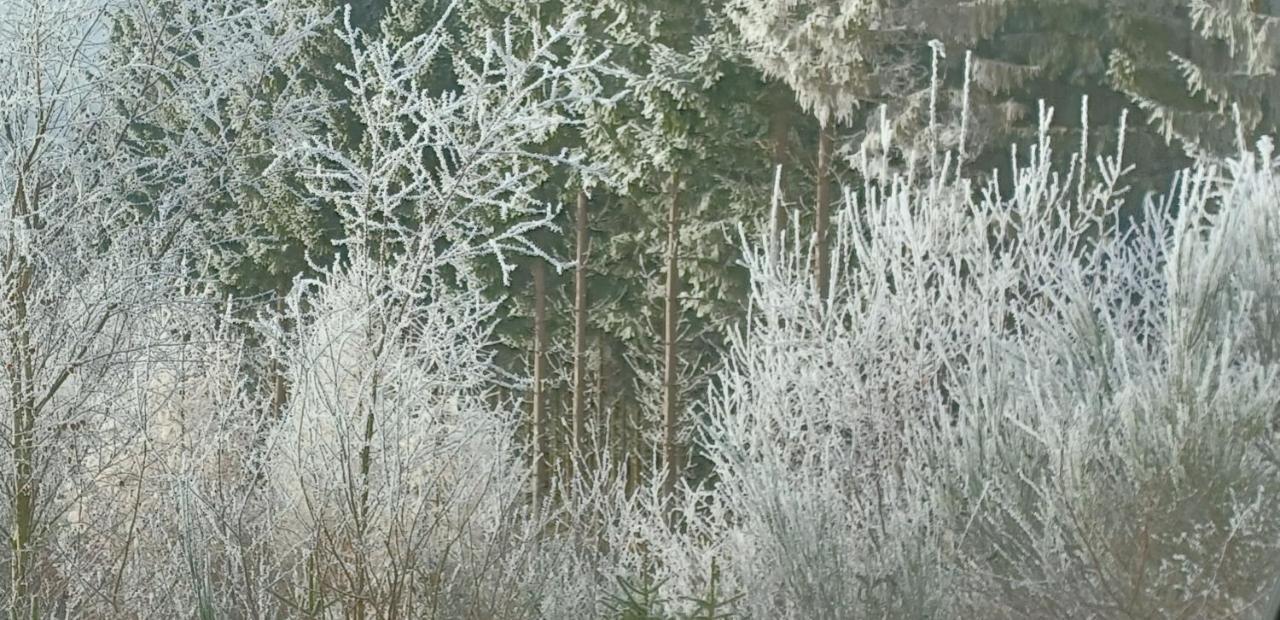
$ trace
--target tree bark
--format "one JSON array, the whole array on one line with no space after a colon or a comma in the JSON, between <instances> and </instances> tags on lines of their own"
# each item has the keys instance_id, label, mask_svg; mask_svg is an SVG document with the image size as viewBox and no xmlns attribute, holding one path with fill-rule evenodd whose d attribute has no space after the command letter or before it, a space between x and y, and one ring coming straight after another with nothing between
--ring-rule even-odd
<instances>
[{"instance_id":1,"label":"tree bark","mask_svg":"<svg viewBox=\"0 0 1280 620\"><path fill-rule=\"evenodd\" d=\"M829 224L831 199L830 174L834 129L829 121L821 126L819 136L817 179L817 191L815 221L815 245L814 272L817 290L821 298L825 300L828 293L829 269L829 249L827 240Z\"/></svg>"},{"instance_id":2,"label":"tree bark","mask_svg":"<svg viewBox=\"0 0 1280 620\"><path fill-rule=\"evenodd\" d=\"M769 133L772 146L772 162L777 174L777 190L781 195L784 185L783 181L788 150L788 140L791 123L790 111L788 107L790 95L785 91L785 87L779 84L775 88L770 119ZM770 239L775 249L780 246L782 233L786 225L786 217L782 209L776 209L773 215L772 229L770 233ZM783 196L779 195L777 199L782 200Z\"/></svg>"},{"instance_id":3,"label":"tree bark","mask_svg":"<svg viewBox=\"0 0 1280 620\"><path fill-rule=\"evenodd\" d=\"M665 475L663 489L666 496L671 497L682 469L680 447L677 440L679 416L678 387L678 321L680 312L678 263L679 213L679 173L672 173L669 180L670 184L669 206L667 218L667 244L665 302L663 393L663 418Z\"/></svg>"},{"instance_id":4,"label":"tree bark","mask_svg":"<svg viewBox=\"0 0 1280 620\"><path fill-rule=\"evenodd\" d=\"M622 454L620 447L621 436L617 422L619 417L616 410L611 411L606 407L607 379L605 371L605 361L608 354L602 334L597 333L594 338L594 344L596 353L595 386L595 394L594 403L597 419L597 424L606 431L604 444L596 445L592 456L591 465L596 468L602 465L613 466L622 461L616 461L611 457L615 454Z\"/></svg>"},{"instance_id":5,"label":"tree bark","mask_svg":"<svg viewBox=\"0 0 1280 620\"><path fill-rule=\"evenodd\" d=\"M31 345L27 324L27 294L31 279L30 269L25 260L19 258L10 298L14 310L15 332L8 364L11 390L14 493L12 500L11 559L11 582L10 603L13 617L38 617L37 600L33 591L35 553L33 540L36 527L36 511L39 482L35 476L36 440L34 377Z\"/></svg>"},{"instance_id":6,"label":"tree bark","mask_svg":"<svg viewBox=\"0 0 1280 620\"><path fill-rule=\"evenodd\" d=\"M4 267L9 276L7 286L9 303L13 313L12 338L6 366L10 390L12 423L10 440L13 447L13 495L11 499L10 559L11 571L9 608L12 618L39 617L38 600L33 590L35 557L34 540L39 481L36 476L37 441L36 431L35 367L29 326L28 297L33 279L32 268L26 257L17 253L11 236ZM20 174L15 195L13 211L17 219L30 219L35 210L34 205L28 204L25 186Z\"/></svg>"},{"instance_id":7,"label":"tree bark","mask_svg":"<svg viewBox=\"0 0 1280 620\"><path fill-rule=\"evenodd\" d=\"M587 197L584 191L579 191L577 197L576 213L575 278L574 380L572 400L572 457L579 458L583 451L585 417L586 355L587 298L586 287L588 228Z\"/></svg>"},{"instance_id":8,"label":"tree bark","mask_svg":"<svg viewBox=\"0 0 1280 620\"><path fill-rule=\"evenodd\" d=\"M271 386L271 407L272 417L278 421L282 417L287 395L287 387L285 377L285 366L277 355L271 361L269 370ZM277 283L275 294L275 309L277 314L283 320L285 305L285 299L288 294L289 286L287 279L282 277ZM282 327L288 331L289 327L287 324Z\"/></svg>"},{"instance_id":9,"label":"tree bark","mask_svg":"<svg viewBox=\"0 0 1280 620\"><path fill-rule=\"evenodd\" d=\"M535 505L541 504L550 485L549 427L546 406L546 353L548 339L546 317L546 298L547 294L545 264L536 260L532 268L534 292L534 345L532 406L534 450L534 477L533 498Z\"/></svg>"}]
</instances>

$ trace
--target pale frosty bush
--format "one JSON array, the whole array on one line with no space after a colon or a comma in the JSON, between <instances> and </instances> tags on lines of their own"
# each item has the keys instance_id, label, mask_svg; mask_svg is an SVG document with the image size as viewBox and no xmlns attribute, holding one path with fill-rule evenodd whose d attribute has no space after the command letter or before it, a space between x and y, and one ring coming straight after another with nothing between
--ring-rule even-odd
<instances>
[{"instance_id":1,"label":"pale frosty bush","mask_svg":"<svg viewBox=\"0 0 1280 620\"><path fill-rule=\"evenodd\" d=\"M234 596L250 596L261 584L242 583L244 552L253 547L258 527L244 520L256 517L256 470L252 454L258 439L259 412L242 397L239 344L216 319L193 304L160 311L137 326L170 342L138 348L138 354L104 378L95 401L85 403L84 429L70 436L79 444L66 455L77 460L68 466L59 496L69 503L54 552L66 562L59 569L70 581L65 605L77 614L158 616L182 614L203 604L228 605Z\"/></svg>"},{"instance_id":2,"label":"pale frosty bush","mask_svg":"<svg viewBox=\"0 0 1280 620\"><path fill-rule=\"evenodd\" d=\"M809 254L802 242L747 250L753 285L749 324L733 338L729 361L709 401L704 448L716 467L715 502L727 516L717 537L726 579L752 617L943 617L951 614L1017 617L1237 616L1259 610L1280 554L1280 477L1273 451L1280 393L1274 356L1277 225L1270 143L1230 164L1223 175L1207 165L1184 172L1173 186L1173 198L1148 201L1143 219L1121 223L1121 156L1100 159L1083 182L1078 167L1059 175L1052 170L1045 132L1004 188L993 182L976 197L944 168L924 183L902 178L873 180L850 197L838 226L831 298L818 299L808 270Z\"/></svg>"},{"instance_id":3,"label":"pale frosty bush","mask_svg":"<svg viewBox=\"0 0 1280 620\"><path fill-rule=\"evenodd\" d=\"M520 490L508 420L483 400L490 369L486 329L494 306L471 291L450 291L442 282L408 296L394 267L376 266L364 256L335 271L313 290L298 286L290 306L302 330L287 364L292 396L269 442L269 478L281 513L275 536L278 552L288 554L298 549L324 578L338 580L327 587L361 596L402 597L392 608L416 601L421 605L423 584L394 583L456 572L456 564L489 535ZM301 310L305 290L309 309Z\"/></svg>"},{"instance_id":4,"label":"pale frosty bush","mask_svg":"<svg viewBox=\"0 0 1280 620\"><path fill-rule=\"evenodd\" d=\"M1111 617L1156 616L1234 617L1262 611L1258 604L1274 581L1280 533L1280 464L1273 458L1280 387L1270 345L1274 340L1274 267L1261 262L1280 241L1274 221L1275 173L1270 141L1264 139L1257 154L1244 154L1221 175L1210 166L1185 171L1175 182L1172 200L1149 204L1142 223L1129 233L1106 227L1085 266L1070 265L1035 291L1042 300L1022 313L1025 330L993 339L1003 356L992 355L967 375L976 387L966 390L949 454L969 477L949 489L975 518L966 549L972 584L987 595L979 609L1009 616L1056 614Z\"/></svg>"}]
</instances>

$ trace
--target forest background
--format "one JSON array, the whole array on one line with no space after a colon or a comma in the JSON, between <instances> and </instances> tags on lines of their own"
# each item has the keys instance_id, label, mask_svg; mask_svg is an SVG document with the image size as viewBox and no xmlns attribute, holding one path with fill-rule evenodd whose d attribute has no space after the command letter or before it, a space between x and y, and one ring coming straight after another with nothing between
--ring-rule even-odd
<instances>
[{"instance_id":1,"label":"forest background","mask_svg":"<svg viewBox=\"0 0 1280 620\"><path fill-rule=\"evenodd\" d=\"M1260 609L1271 582L1255 570L1275 548L1277 356L1274 184L1270 141L1280 117L1280 3L1271 0L362 0L6 0L0 11L0 198L4 211L5 564L11 617L121 616L310 617L730 617L946 616L950 613L1231 616ZM1165 489L1153 476L1172 467L1184 476ZM1160 530L1155 514L1186 517ZM1124 494L1139 498L1100 517Z\"/></svg>"}]
</instances>

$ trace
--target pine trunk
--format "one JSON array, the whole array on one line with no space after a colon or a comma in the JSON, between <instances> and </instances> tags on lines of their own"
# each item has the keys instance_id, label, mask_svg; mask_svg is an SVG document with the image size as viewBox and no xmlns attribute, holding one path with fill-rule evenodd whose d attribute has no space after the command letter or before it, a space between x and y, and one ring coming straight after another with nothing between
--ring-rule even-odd
<instances>
[{"instance_id":1,"label":"pine trunk","mask_svg":"<svg viewBox=\"0 0 1280 620\"><path fill-rule=\"evenodd\" d=\"M578 191L576 212L575 279L574 381L572 400L572 453L574 458L579 458L582 453L584 440L586 367L586 350L587 300L586 287L588 228L587 197L585 192Z\"/></svg>"},{"instance_id":2,"label":"pine trunk","mask_svg":"<svg viewBox=\"0 0 1280 620\"><path fill-rule=\"evenodd\" d=\"M788 149L788 139L791 121L788 105L790 97L784 90L784 86L778 85L775 89L777 94L773 99L769 130L770 140L772 144L772 162L777 175L777 191L781 194L784 183L784 175ZM772 229L770 233L770 238L774 248L779 248L781 241L781 236L786 226L786 217L782 209L776 209L773 214ZM783 196L779 195L777 199L782 200Z\"/></svg>"},{"instance_id":3,"label":"pine trunk","mask_svg":"<svg viewBox=\"0 0 1280 620\"><path fill-rule=\"evenodd\" d=\"M829 249L827 240L830 214L831 198L830 173L834 131L830 122L823 124L820 130L818 156L816 214L815 215L815 248L814 271L817 289L822 300L826 300L829 276Z\"/></svg>"},{"instance_id":4,"label":"pine trunk","mask_svg":"<svg viewBox=\"0 0 1280 620\"><path fill-rule=\"evenodd\" d=\"M37 443L35 383L35 365L33 361L33 345L29 332L28 299L33 279L33 270L26 257L17 254L11 236L9 253L5 261L5 271L11 274L8 284L8 298L13 314L13 327L9 355L5 365L8 377L11 412L11 443L13 452L10 539L11 554L9 559L11 574L9 598L10 613L12 618L35 618L39 616L38 599L34 590L36 557L34 539L39 481L36 474ZM19 176L13 209L16 216L25 218L35 210L27 204L23 181Z\"/></svg>"},{"instance_id":5,"label":"pine trunk","mask_svg":"<svg viewBox=\"0 0 1280 620\"><path fill-rule=\"evenodd\" d=\"M285 376L285 367L278 355L274 356L270 363L271 401L271 410L273 418L278 420L282 417L287 395L287 386ZM288 294L289 284L283 278L277 285L275 293L275 308L277 315L283 317L286 304L285 298ZM285 329L289 329L286 324Z\"/></svg>"},{"instance_id":6,"label":"pine trunk","mask_svg":"<svg viewBox=\"0 0 1280 620\"><path fill-rule=\"evenodd\" d=\"M625 405L620 405L625 432L625 439L623 449L623 461L627 466L626 475L625 492L628 497L632 496L639 487L641 469L644 463L639 453L639 447L643 441L638 423L641 414L638 408Z\"/></svg>"},{"instance_id":7,"label":"pine trunk","mask_svg":"<svg viewBox=\"0 0 1280 620\"><path fill-rule=\"evenodd\" d=\"M535 505L540 505L550 485L549 423L546 408L546 352L548 339L546 317L546 298L547 294L545 265L540 261L536 261L533 266L534 304L534 345L532 405L534 456L534 479L533 498Z\"/></svg>"},{"instance_id":8,"label":"pine trunk","mask_svg":"<svg viewBox=\"0 0 1280 620\"><path fill-rule=\"evenodd\" d=\"M679 195L679 175L673 172L670 179L669 209L667 219L668 231L666 265L663 394L664 463L666 468L663 489L668 497L672 495L682 467L680 449L677 440L678 420L678 320L680 311L678 263L679 213L678 203Z\"/></svg>"}]
</instances>

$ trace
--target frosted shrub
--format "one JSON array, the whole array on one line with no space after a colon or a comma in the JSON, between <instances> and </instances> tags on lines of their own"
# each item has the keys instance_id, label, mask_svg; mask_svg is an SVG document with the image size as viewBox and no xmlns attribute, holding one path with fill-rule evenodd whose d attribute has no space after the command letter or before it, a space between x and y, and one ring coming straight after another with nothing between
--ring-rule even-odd
<instances>
[{"instance_id":1,"label":"frosted shrub","mask_svg":"<svg viewBox=\"0 0 1280 620\"><path fill-rule=\"evenodd\" d=\"M972 370L952 441L957 470L972 473L957 488L974 525L965 544L968 568L984 598L976 609L1007 616L1048 615L1236 617L1261 610L1259 603L1273 579L1280 535L1280 476L1272 449L1280 390L1268 343L1274 342L1274 269L1257 261L1275 248L1274 173L1268 140L1257 155L1244 154L1222 178L1208 166L1185 171L1176 181L1172 198L1148 205L1142 223L1128 231L1106 225L1091 255L1038 287L1041 303L1027 306L1019 321L1028 327L999 339L1005 353Z\"/></svg>"},{"instance_id":2,"label":"frosted shrub","mask_svg":"<svg viewBox=\"0 0 1280 620\"><path fill-rule=\"evenodd\" d=\"M292 303L299 323L304 324L289 362L292 397L271 440L270 480L284 512L276 535L281 553L301 548L314 575L310 579L335 580L325 586L357 600L367 597L390 609L423 604L428 575L438 580L458 569L452 565L496 525L507 502L514 500L522 478L513 468L508 422L483 400L489 359L484 350L492 307L473 292L452 293L438 282L407 297L397 274L358 258L311 291L299 286ZM310 310L301 311L299 296L310 298Z\"/></svg>"},{"instance_id":3,"label":"frosted shrub","mask_svg":"<svg viewBox=\"0 0 1280 620\"><path fill-rule=\"evenodd\" d=\"M242 398L240 347L227 322L189 298L188 303L177 307L160 306L130 324L136 332L91 386L73 379L64 391L84 414L80 426L71 433L58 499L69 502L54 539L54 554L68 583L63 605L81 615L180 615L192 609L248 608L261 603L244 597L265 596L262 583L252 582L246 563L254 563L258 497L253 453L258 435L259 412Z\"/></svg>"},{"instance_id":4,"label":"frosted shrub","mask_svg":"<svg viewBox=\"0 0 1280 620\"><path fill-rule=\"evenodd\" d=\"M930 502L932 485L941 473L929 461L927 435L951 416L944 390L951 360L1000 320L989 306L1009 285L999 281L973 283L956 277L958 260L984 261L982 223L969 218L965 193L938 181L922 191L901 177L882 189L868 185L865 199L853 197L838 219L831 297L821 299L811 275L809 247L785 236L780 247L756 246L747 254L753 282L749 325L733 337L730 360L709 403L706 449L717 470L716 500L730 517L723 536L725 583L747 595L743 603L753 617L929 616L938 613L946 590L947 526Z\"/></svg>"},{"instance_id":5,"label":"frosted shrub","mask_svg":"<svg viewBox=\"0 0 1280 620\"><path fill-rule=\"evenodd\" d=\"M998 176L976 194L946 167L932 180L876 179L850 194L838 222L830 296L820 298L809 271L810 248L794 239L748 247L753 299L748 325L733 337L729 362L708 402L704 447L716 470L715 503L726 517L716 537L727 585L747 594L742 603L753 617L945 617L951 614L1018 617L1236 616L1252 609L1267 588L1280 540L1274 427L1280 392L1274 359L1276 219L1270 142L1219 173L1205 166L1181 173L1169 199L1149 199L1142 219L1121 223L1123 153L1097 160L1085 179L1082 158L1061 175L1050 169L1050 144L1045 131L1003 187Z\"/></svg>"}]
</instances>

